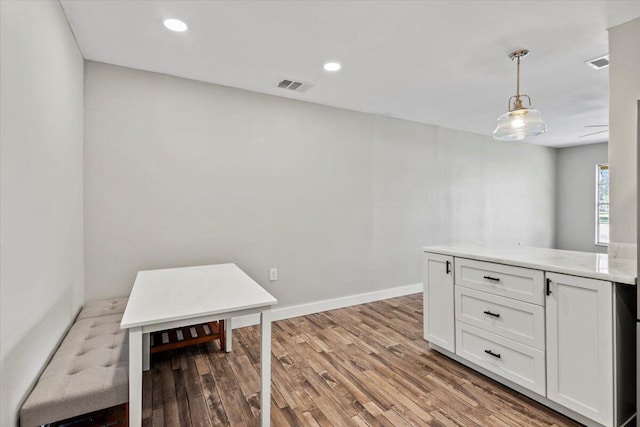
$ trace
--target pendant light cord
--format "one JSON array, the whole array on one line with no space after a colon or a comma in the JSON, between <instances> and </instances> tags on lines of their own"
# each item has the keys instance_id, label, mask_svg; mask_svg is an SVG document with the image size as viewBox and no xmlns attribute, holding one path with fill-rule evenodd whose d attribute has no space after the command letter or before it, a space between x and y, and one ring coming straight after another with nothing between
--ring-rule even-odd
<instances>
[{"instance_id":1,"label":"pendant light cord","mask_svg":"<svg viewBox=\"0 0 640 427\"><path fill-rule=\"evenodd\" d=\"M518 110L523 109L521 98L520 89L520 64L521 58L527 55L528 51L523 49L518 51L513 52L510 56L511 60L516 59L517 63L517 72L516 91L516 95L511 99L514 99L513 104L513 110ZM511 105L509 103L509 110L512 111Z\"/></svg>"},{"instance_id":2,"label":"pendant light cord","mask_svg":"<svg viewBox=\"0 0 640 427\"><path fill-rule=\"evenodd\" d=\"M520 96L519 89L520 68L520 61L521 57L519 55L517 58L517 90L516 97L519 101Z\"/></svg>"}]
</instances>

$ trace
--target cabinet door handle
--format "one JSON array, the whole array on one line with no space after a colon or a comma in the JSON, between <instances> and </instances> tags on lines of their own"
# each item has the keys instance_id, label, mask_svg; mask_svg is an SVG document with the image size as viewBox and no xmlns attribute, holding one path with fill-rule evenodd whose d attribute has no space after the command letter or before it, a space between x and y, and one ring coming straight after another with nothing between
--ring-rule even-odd
<instances>
[{"instance_id":1,"label":"cabinet door handle","mask_svg":"<svg viewBox=\"0 0 640 427\"><path fill-rule=\"evenodd\" d=\"M546 280L546 295L548 296L552 294L551 287L551 280L552 279L548 278Z\"/></svg>"},{"instance_id":2,"label":"cabinet door handle","mask_svg":"<svg viewBox=\"0 0 640 427\"><path fill-rule=\"evenodd\" d=\"M484 352L496 358L501 358L501 354L492 352L491 350L484 350Z\"/></svg>"},{"instance_id":3,"label":"cabinet door handle","mask_svg":"<svg viewBox=\"0 0 640 427\"><path fill-rule=\"evenodd\" d=\"M485 279L498 282L500 281L500 278L498 278L490 276L484 276L484 280Z\"/></svg>"},{"instance_id":4,"label":"cabinet door handle","mask_svg":"<svg viewBox=\"0 0 640 427\"><path fill-rule=\"evenodd\" d=\"M450 261L446 261L446 274L449 274L451 271L451 265Z\"/></svg>"},{"instance_id":5,"label":"cabinet door handle","mask_svg":"<svg viewBox=\"0 0 640 427\"><path fill-rule=\"evenodd\" d=\"M494 313L490 311L487 310L487 311L482 312L485 314L493 317L498 318L500 317L500 314L498 313Z\"/></svg>"}]
</instances>

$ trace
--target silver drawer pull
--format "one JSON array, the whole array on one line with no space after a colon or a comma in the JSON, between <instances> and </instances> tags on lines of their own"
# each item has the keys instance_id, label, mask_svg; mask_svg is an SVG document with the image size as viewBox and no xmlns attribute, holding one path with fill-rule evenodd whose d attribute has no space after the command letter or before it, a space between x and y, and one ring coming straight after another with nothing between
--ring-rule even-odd
<instances>
[{"instance_id":1,"label":"silver drawer pull","mask_svg":"<svg viewBox=\"0 0 640 427\"><path fill-rule=\"evenodd\" d=\"M494 313L490 311L487 310L487 311L482 312L485 314L493 317L498 318L500 317L500 314L498 313Z\"/></svg>"},{"instance_id":2,"label":"silver drawer pull","mask_svg":"<svg viewBox=\"0 0 640 427\"><path fill-rule=\"evenodd\" d=\"M484 352L496 358L501 358L501 354L492 352L491 350L484 350Z\"/></svg>"},{"instance_id":3,"label":"silver drawer pull","mask_svg":"<svg viewBox=\"0 0 640 427\"><path fill-rule=\"evenodd\" d=\"M490 276L483 276L483 278L489 280L499 282L500 280L500 278L498 278Z\"/></svg>"}]
</instances>

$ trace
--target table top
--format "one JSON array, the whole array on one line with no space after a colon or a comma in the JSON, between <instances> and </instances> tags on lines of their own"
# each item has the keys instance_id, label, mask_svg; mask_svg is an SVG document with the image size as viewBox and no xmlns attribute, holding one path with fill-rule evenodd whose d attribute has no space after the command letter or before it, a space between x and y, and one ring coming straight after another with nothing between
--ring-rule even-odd
<instances>
[{"instance_id":1,"label":"table top","mask_svg":"<svg viewBox=\"0 0 640 427\"><path fill-rule=\"evenodd\" d=\"M481 244L453 244L449 245L423 247L424 252L441 254L518 266L603 280L620 283L635 285L637 276L636 261L634 260L609 257L607 254L602 254L534 247L489 245Z\"/></svg>"},{"instance_id":2,"label":"table top","mask_svg":"<svg viewBox=\"0 0 640 427\"><path fill-rule=\"evenodd\" d=\"M276 299L233 263L143 271L138 272L121 323L121 328L128 328L181 320L262 307L267 307L277 303Z\"/></svg>"}]
</instances>

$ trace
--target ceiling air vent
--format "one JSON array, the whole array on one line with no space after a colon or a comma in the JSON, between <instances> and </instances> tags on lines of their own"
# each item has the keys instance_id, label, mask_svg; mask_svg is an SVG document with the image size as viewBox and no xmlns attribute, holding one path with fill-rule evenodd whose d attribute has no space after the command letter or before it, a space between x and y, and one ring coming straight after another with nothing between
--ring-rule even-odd
<instances>
[{"instance_id":1,"label":"ceiling air vent","mask_svg":"<svg viewBox=\"0 0 640 427\"><path fill-rule=\"evenodd\" d=\"M305 92L314 86L313 84L305 82L296 81L292 79L282 79L277 83L277 87L280 88L303 93Z\"/></svg>"},{"instance_id":2,"label":"ceiling air vent","mask_svg":"<svg viewBox=\"0 0 640 427\"><path fill-rule=\"evenodd\" d=\"M609 66L609 55L605 55L588 61L586 61L586 64L590 67L596 70L599 70L605 68Z\"/></svg>"}]
</instances>

